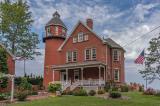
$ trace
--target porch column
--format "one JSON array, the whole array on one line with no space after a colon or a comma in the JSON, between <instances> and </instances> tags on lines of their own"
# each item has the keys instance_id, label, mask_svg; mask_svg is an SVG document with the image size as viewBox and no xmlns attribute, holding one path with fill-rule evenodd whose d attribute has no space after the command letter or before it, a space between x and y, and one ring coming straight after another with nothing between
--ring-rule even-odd
<instances>
[{"instance_id":1,"label":"porch column","mask_svg":"<svg viewBox=\"0 0 160 106\"><path fill-rule=\"evenodd\" d=\"M83 85L83 66L81 69L81 85Z\"/></svg>"},{"instance_id":2,"label":"porch column","mask_svg":"<svg viewBox=\"0 0 160 106\"><path fill-rule=\"evenodd\" d=\"M104 67L103 66L104 70L104 81L106 81L106 68Z\"/></svg>"},{"instance_id":3,"label":"porch column","mask_svg":"<svg viewBox=\"0 0 160 106\"><path fill-rule=\"evenodd\" d=\"M100 87L100 83L101 73L101 66L99 66L99 85Z\"/></svg>"},{"instance_id":4,"label":"porch column","mask_svg":"<svg viewBox=\"0 0 160 106\"><path fill-rule=\"evenodd\" d=\"M11 102L13 102L14 96L14 78L15 80L14 76L11 76L12 83L11 90Z\"/></svg>"},{"instance_id":5,"label":"porch column","mask_svg":"<svg viewBox=\"0 0 160 106\"><path fill-rule=\"evenodd\" d=\"M53 70L53 82L52 80L53 84L55 81L54 76L55 78L54 68Z\"/></svg>"},{"instance_id":6,"label":"porch column","mask_svg":"<svg viewBox=\"0 0 160 106\"><path fill-rule=\"evenodd\" d=\"M66 82L68 82L68 69L66 69Z\"/></svg>"}]
</instances>

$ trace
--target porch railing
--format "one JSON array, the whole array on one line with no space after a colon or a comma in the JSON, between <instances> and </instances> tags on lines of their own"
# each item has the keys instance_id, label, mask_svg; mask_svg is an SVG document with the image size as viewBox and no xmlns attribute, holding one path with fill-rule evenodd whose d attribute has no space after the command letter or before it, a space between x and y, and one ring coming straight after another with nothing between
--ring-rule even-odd
<instances>
[{"instance_id":1,"label":"porch railing","mask_svg":"<svg viewBox=\"0 0 160 106\"><path fill-rule=\"evenodd\" d=\"M81 85L84 86L101 86L105 85L105 81L103 80L95 79L97 80L81 80Z\"/></svg>"},{"instance_id":2,"label":"porch railing","mask_svg":"<svg viewBox=\"0 0 160 106\"><path fill-rule=\"evenodd\" d=\"M96 79L92 80L78 80L71 83L70 79L69 81L61 81L62 86L62 90L66 90L69 86L70 88L70 90L74 90L76 87L81 86L104 86L105 85L105 81L103 80Z\"/></svg>"},{"instance_id":3,"label":"porch railing","mask_svg":"<svg viewBox=\"0 0 160 106\"><path fill-rule=\"evenodd\" d=\"M67 88L71 86L71 81L62 81L61 80L62 90L66 90Z\"/></svg>"}]
</instances>

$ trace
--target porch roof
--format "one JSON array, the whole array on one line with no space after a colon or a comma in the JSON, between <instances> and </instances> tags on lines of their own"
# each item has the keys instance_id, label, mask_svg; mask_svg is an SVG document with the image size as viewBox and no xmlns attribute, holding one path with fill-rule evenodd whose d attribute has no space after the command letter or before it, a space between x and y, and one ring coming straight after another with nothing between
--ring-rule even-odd
<instances>
[{"instance_id":1,"label":"porch roof","mask_svg":"<svg viewBox=\"0 0 160 106\"><path fill-rule=\"evenodd\" d=\"M80 68L93 67L98 67L99 65L106 66L106 64L102 62L98 61L86 61L88 62L74 63L68 63L61 65L54 65L53 64L52 69L57 70L70 69L76 68Z\"/></svg>"}]
</instances>

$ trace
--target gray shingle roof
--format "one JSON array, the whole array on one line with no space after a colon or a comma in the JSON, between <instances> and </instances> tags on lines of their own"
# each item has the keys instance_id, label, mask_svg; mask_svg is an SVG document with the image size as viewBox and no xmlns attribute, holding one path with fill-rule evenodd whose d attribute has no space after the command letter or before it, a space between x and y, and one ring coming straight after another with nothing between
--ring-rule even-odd
<instances>
[{"instance_id":1,"label":"gray shingle roof","mask_svg":"<svg viewBox=\"0 0 160 106\"><path fill-rule=\"evenodd\" d=\"M125 50L124 49L124 48L118 44L110 38L106 38L108 39L104 39L104 43L108 44L111 48L116 48Z\"/></svg>"},{"instance_id":2,"label":"gray shingle roof","mask_svg":"<svg viewBox=\"0 0 160 106\"><path fill-rule=\"evenodd\" d=\"M52 68L55 69L60 69L71 68L84 67L90 66L101 65L105 65L105 63L98 61L86 61L86 62L72 63L68 63L61 65L53 65Z\"/></svg>"},{"instance_id":3,"label":"gray shingle roof","mask_svg":"<svg viewBox=\"0 0 160 106\"><path fill-rule=\"evenodd\" d=\"M57 11L53 14L53 18L46 24L46 26L53 25L60 25L67 29L67 28L60 18L60 16L58 12Z\"/></svg>"}]
</instances>

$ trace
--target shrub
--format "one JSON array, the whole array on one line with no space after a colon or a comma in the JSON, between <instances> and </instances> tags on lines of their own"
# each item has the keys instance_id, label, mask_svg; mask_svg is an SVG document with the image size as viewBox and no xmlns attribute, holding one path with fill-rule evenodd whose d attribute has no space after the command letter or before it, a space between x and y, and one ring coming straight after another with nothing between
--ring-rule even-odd
<instances>
[{"instance_id":1,"label":"shrub","mask_svg":"<svg viewBox=\"0 0 160 106\"><path fill-rule=\"evenodd\" d=\"M73 92L71 91L63 91L62 95L73 95Z\"/></svg>"},{"instance_id":2,"label":"shrub","mask_svg":"<svg viewBox=\"0 0 160 106\"><path fill-rule=\"evenodd\" d=\"M77 91L76 91L73 93L75 97L76 96L88 96L86 90L82 89L81 89Z\"/></svg>"},{"instance_id":3,"label":"shrub","mask_svg":"<svg viewBox=\"0 0 160 106\"><path fill-rule=\"evenodd\" d=\"M144 92L144 87L143 86L139 86L139 92Z\"/></svg>"},{"instance_id":4,"label":"shrub","mask_svg":"<svg viewBox=\"0 0 160 106\"><path fill-rule=\"evenodd\" d=\"M90 90L88 94L91 96L93 96L97 93L93 90Z\"/></svg>"},{"instance_id":5,"label":"shrub","mask_svg":"<svg viewBox=\"0 0 160 106\"><path fill-rule=\"evenodd\" d=\"M37 91L33 91L32 90L31 95L38 95L38 92Z\"/></svg>"},{"instance_id":6,"label":"shrub","mask_svg":"<svg viewBox=\"0 0 160 106\"><path fill-rule=\"evenodd\" d=\"M124 85L119 88L121 88L121 92L128 92L129 91L129 87L126 85Z\"/></svg>"},{"instance_id":7,"label":"shrub","mask_svg":"<svg viewBox=\"0 0 160 106\"><path fill-rule=\"evenodd\" d=\"M103 89L107 92L109 92L109 91L111 88L110 84L106 84L105 88Z\"/></svg>"},{"instance_id":8,"label":"shrub","mask_svg":"<svg viewBox=\"0 0 160 106\"><path fill-rule=\"evenodd\" d=\"M118 87L115 87L115 86L110 89L113 91L118 91Z\"/></svg>"},{"instance_id":9,"label":"shrub","mask_svg":"<svg viewBox=\"0 0 160 106\"><path fill-rule=\"evenodd\" d=\"M156 92L153 88L149 88L142 93L145 95L152 95L156 94Z\"/></svg>"},{"instance_id":10,"label":"shrub","mask_svg":"<svg viewBox=\"0 0 160 106\"><path fill-rule=\"evenodd\" d=\"M17 93L17 97L19 101L23 101L26 100L27 96L28 96L28 92L26 91L18 91Z\"/></svg>"},{"instance_id":11,"label":"shrub","mask_svg":"<svg viewBox=\"0 0 160 106\"><path fill-rule=\"evenodd\" d=\"M160 91L158 91L153 95L160 97Z\"/></svg>"},{"instance_id":12,"label":"shrub","mask_svg":"<svg viewBox=\"0 0 160 106\"><path fill-rule=\"evenodd\" d=\"M114 98L120 98L121 97L121 93L113 91L109 93L109 97Z\"/></svg>"},{"instance_id":13,"label":"shrub","mask_svg":"<svg viewBox=\"0 0 160 106\"><path fill-rule=\"evenodd\" d=\"M6 100L9 96L9 94L5 93L0 93L0 102L2 100Z\"/></svg>"},{"instance_id":14,"label":"shrub","mask_svg":"<svg viewBox=\"0 0 160 106\"><path fill-rule=\"evenodd\" d=\"M48 87L48 91L54 93L57 91L60 91L61 89L61 84L54 84L50 83Z\"/></svg>"},{"instance_id":15,"label":"shrub","mask_svg":"<svg viewBox=\"0 0 160 106\"><path fill-rule=\"evenodd\" d=\"M22 78L22 80L19 86L19 89L23 91L24 90L31 90L32 86L30 83L29 84L26 78Z\"/></svg>"},{"instance_id":16,"label":"shrub","mask_svg":"<svg viewBox=\"0 0 160 106\"><path fill-rule=\"evenodd\" d=\"M97 93L100 94L104 94L106 92L103 90L98 90Z\"/></svg>"}]
</instances>

